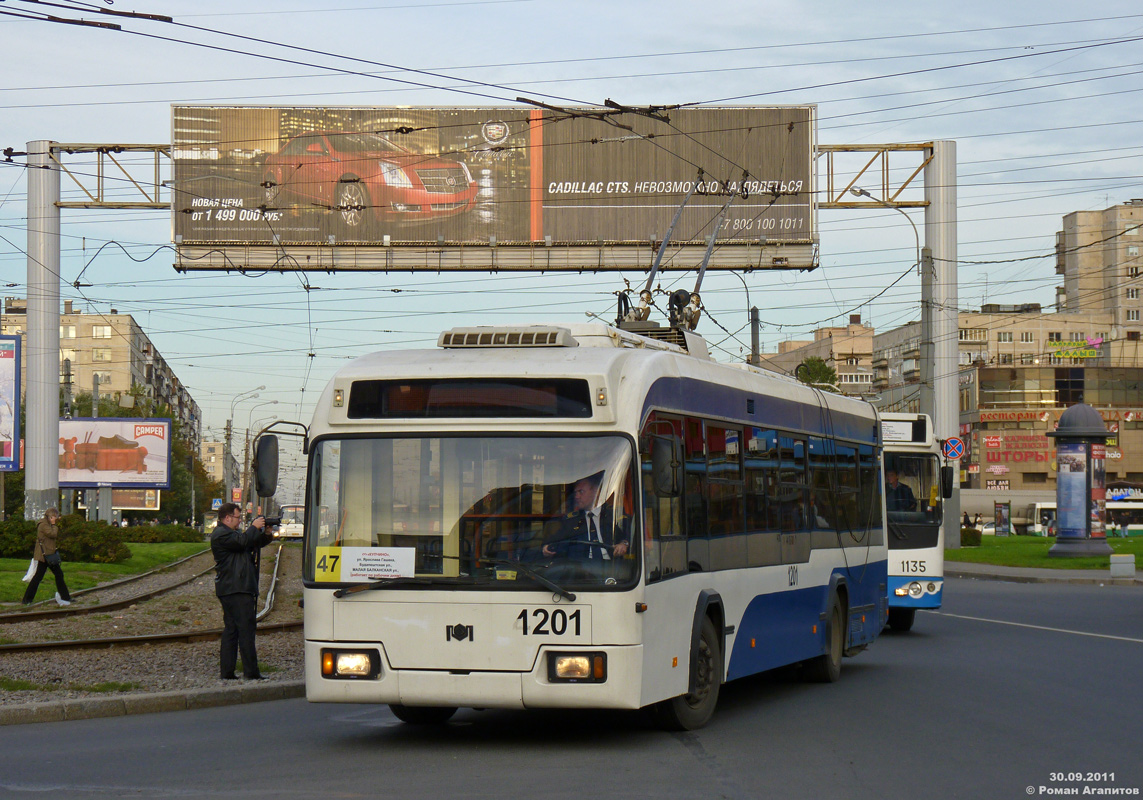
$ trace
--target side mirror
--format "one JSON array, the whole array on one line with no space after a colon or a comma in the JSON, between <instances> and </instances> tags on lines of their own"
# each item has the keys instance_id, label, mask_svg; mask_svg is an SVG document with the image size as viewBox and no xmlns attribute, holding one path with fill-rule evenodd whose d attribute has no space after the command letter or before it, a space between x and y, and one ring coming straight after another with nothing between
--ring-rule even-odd
<instances>
[{"instance_id":1,"label":"side mirror","mask_svg":"<svg viewBox=\"0 0 1143 800\"><path fill-rule=\"evenodd\" d=\"M682 458L681 449L681 444L676 437L654 436L651 441L651 453L652 481L655 493L660 497L677 497L681 495L682 486L681 475Z\"/></svg>"},{"instance_id":2,"label":"side mirror","mask_svg":"<svg viewBox=\"0 0 1143 800\"><path fill-rule=\"evenodd\" d=\"M263 433L255 442L253 468L256 492L258 497L271 497L275 494L278 477L279 461L277 436Z\"/></svg>"},{"instance_id":3,"label":"side mirror","mask_svg":"<svg viewBox=\"0 0 1143 800\"><path fill-rule=\"evenodd\" d=\"M941 466L941 492L944 499L951 498L953 490L954 468L952 465Z\"/></svg>"}]
</instances>

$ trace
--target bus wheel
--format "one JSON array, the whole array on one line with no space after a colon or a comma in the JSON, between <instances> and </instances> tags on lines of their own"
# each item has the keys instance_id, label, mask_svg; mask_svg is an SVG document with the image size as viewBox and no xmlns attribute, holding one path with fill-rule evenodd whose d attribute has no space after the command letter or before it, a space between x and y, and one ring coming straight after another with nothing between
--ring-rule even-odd
<instances>
[{"instance_id":1,"label":"bus wheel","mask_svg":"<svg viewBox=\"0 0 1143 800\"><path fill-rule=\"evenodd\" d=\"M805 663L807 679L816 682L827 683L836 681L840 678L841 664L846 636L844 622L846 615L843 610L841 601L835 596L831 603L826 634L828 646L827 652L810 660Z\"/></svg>"},{"instance_id":2,"label":"bus wheel","mask_svg":"<svg viewBox=\"0 0 1143 800\"><path fill-rule=\"evenodd\" d=\"M390 709L397 718L405 723L417 725L429 725L442 724L448 721L457 711L457 707L406 706L398 704L389 704Z\"/></svg>"},{"instance_id":3,"label":"bus wheel","mask_svg":"<svg viewBox=\"0 0 1143 800\"><path fill-rule=\"evenodd\" d=\"M892 630L900 632L906 632L910 630L914 623L916 610L912 608L890 608L888 615L888 625Z\"/></svg>"},{"instance_id":4,"label":"bus wheel","mask_svg":"<svg viewBox=\"0 0 1143 800\"><path fill-rule=\"evenodd\" d=\"M709 616L703 620L696 662L695 691L655 704L652 710L656 721L663 729L676 731L700 729L712 718L718 699L722 676L722 657L718 634Z\"/></svg>"}]
</instances>

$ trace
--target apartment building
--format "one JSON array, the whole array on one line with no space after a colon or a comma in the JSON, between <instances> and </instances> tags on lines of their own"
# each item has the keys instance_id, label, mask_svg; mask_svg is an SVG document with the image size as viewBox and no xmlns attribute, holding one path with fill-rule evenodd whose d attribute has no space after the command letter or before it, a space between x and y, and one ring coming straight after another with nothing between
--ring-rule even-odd
<instances>
[{"instance_id":1,"label":"apartment building","mask_svg":"<svg viewBox=\"0 0 1143 800\"><path fill-rule=\"evenodd\" d=\"M859 314L852 314L846 327L827 327L814 330L814 339L809 341L788 341L779 343L778 353L760 353L760 367L792 376L798 365L810 357L819 357L837 373L838 386L844 394L859 396L869 395L873 386L873 355L874 329L863 324Z\"/></svg>"},{"instance_id":2,"label":"apartment building","mask_svg":"<svg viewBox=\"0 0 1143 800\"><path fill-rule=\"evenodd\" d=\"M72 393L91 392L98 376L100 394L125 398L134 385L143 386L149 396L169 406L174 419L178 420L185 436L196 446L201 439L201 413L197 404L132 316L112 310L108 313L85 313L73 305L72 301L65 301L60 320L60 381L62 386L68 378L65 362L69 362ZM27 308L25 299L8 297L5 301L0 326L4 335L19 335L26 340Z\"/></svg>"},{"instance_id":3,"label":"apartment building","mask_svg":"<svg viewBox=\"0 0 1143 800\"><path fill-rule=\"evenodd\" d=\"M229 468L230 476L230 485L235 486L240 485L240 468L237 460L232 456L227 466L225 455L226 449L225 442L219 441L203 441L200 446L200 458L211 480L227 485L227 468Z\"/></svg>"}]
</instances>

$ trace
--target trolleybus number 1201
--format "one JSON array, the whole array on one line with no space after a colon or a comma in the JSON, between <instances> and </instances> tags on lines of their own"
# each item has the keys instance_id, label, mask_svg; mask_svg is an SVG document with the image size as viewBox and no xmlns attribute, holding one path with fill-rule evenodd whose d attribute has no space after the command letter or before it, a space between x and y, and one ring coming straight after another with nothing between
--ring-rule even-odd
<instances>
[{"instance_id":1,"label":"trolleybus number 1201","mask_svg":"<svg viewBox=\"0 0 1143 800\"><path fill-rule=\"evenodd\" d=\"M571 635L579 636L581 632L581 610L576 610L569 614L562 609L549 610L542 608L536 608L531 610L525 609L521 611L517 618L522 624L523 635L552 635L561 636L569 632L569 622L575 627ZM529 616L533 617L534 625L529 629Z\"/></svg>"}]
</instances>

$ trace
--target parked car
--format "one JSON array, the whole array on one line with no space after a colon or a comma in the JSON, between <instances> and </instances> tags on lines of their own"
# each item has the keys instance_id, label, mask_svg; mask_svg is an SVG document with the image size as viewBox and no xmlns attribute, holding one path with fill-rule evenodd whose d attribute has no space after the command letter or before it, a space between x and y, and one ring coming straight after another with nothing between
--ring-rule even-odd
<instances>
[{"instance_id":1,"label":"parked car","mask_svg":"<svg viewBox=\"0 0 1143 800\"><path fill-rule=\"evenodd\" d=\"M995 522L988 522L981 525L981 531L982 535L995 535Z\"/></svg>"},{"instance_id":2,"label":"parked car","mask_svg":"<svg viewBox=\"0 0 1143 800\"><path fill-rule=\"evenodd\" d=\"M266 157L262 184L266 204L271 207L301 202L335 210L342 227L348 233L364 233L373 221L406 222L428 221L461 213L473 207L478 188L465 163L456 159L413 153L379 134L367 132L315 131L301 134L289 140L279 152Z\"/></svg>"}]
</instances>

